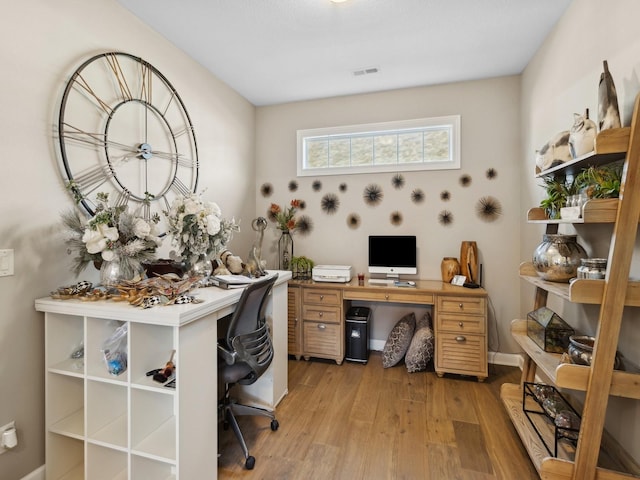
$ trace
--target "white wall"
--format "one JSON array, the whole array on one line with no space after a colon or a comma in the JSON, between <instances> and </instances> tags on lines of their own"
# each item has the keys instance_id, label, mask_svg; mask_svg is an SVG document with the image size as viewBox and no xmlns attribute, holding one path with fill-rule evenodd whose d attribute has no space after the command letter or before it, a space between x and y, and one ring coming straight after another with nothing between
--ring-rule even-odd
<instances>
[{"instance_id":1,"label":"white wall","mask_svg":"<svg viewBox=\"0 0 640 480\"><path fill-rule=\"evenodd\" d=\"M5 2L0 20L0 61L3 73L0 79L0 128L2 143L0 186L0 248L15 249L15 276L0 277L0 426L15 419L20 443L15 450L0 456L0 476L4 480L16 480L44 464L44 404L43 315L34 311L33 301L60 286L78 281L69 270L71 263L65 252L59 214L72 206L59 172L54 130L59 103L66 80L80 63L99 52L121 50L145 58L166 75L180 93L195 126L200 156L200 189L207 188L206 198L217 201L225 214L240 219L243 230L230 247L245 255L253 239L250 223L255 211L254 154L255 110L253 106L164 39L152 31L113 0L57 0L24 0ZM97 281L97 272L88 270L82 278Z\"/></svg>"},{"instance_id":2,"label":"white wall","mask_svg":"<svg viewBox=\"0 0 640 480\"><path fill-rule=\"evenodd\" d=\"M637 29L637 20L640 16L640 3L635 0L619 0L615 2L602 2L598 0L575 0L522 75L522 146L520 156L523 165L521 178L522 192L521 257L522 261L529 260L536 245L541 242L544 226L524 223L524 210L530 206L536 206L545 195L539 181L534 178L534 150L540 147L556 132L569 129L573 121L573 112L579 113L588 108L593 119L597 119L598 84L603 60L607 60L615 83L625 125L629 125L634 100L640 89L640 36ZM640 461L640 408L637 401L610 398L607 428L618 437L629 451ZM572 305L558 300L549 295L549 306L579 331L589 334L595 333L599 309L593 306ZM618 349L629 359L637 363L640 359L640 329L637 325L638 309L627 308ZM610 226L580 226L576 231L580 236L580 241L592 256L607 256L608 238L612 231ZM532 286L523 284L521 290L521 315L531 310L534 294ZM636 247L636 262L632 268L632 277L640 276L637 260L640 256L640 248ZM574 232L569 226L562 226L560 233Z\"/></svg>"},{"instance_id":3,"label":"white wall","mask_svg":"<svg viewBox=\"0 0 640 480\"><path fill-rule=\"evenodd\" d=\"M484 282L492 301L490 324L490 349L508 352L516 349L507 333L508 323L519 313L518 284L513 279L519 263L518 231L522 210L519 204L520 163L519 112L519 77L505 77L487 80L342 97L257 108L257 189L267 182L273 186L273 194L267 198L257 193L256 206L258 213L266 213L271 202L286 205L293 197L305 200L308 207L303 213L313 218L313 232L307 236L294 235L294 255L307 255L318 264L349 264L357 271L367 271L367 239L369 234L412 234L418 237L419 278L441 279L440 262L444 256L459 257L461 241L476 240L484 270ZM406 185L398 191L391 184L392 174L362 174L296 178L296 130L312 128L440 116L461 114L461 170L404 173ZM383 340L405 310L395 312L376 306L373 339ZM475 213L476 202L484 196L494 196L502 205L502 214L491 224L481 220ZM363 190L369 183L378 183L384 191L383 201L376 207L367 206L363 200ZM327 193L339 195L340 207L334 215L323 213L320 207L321 197ZM265 255L276 261L277 229L271 228L266 237ZM439 224L438 213L446 209L453 213L454 221L449 227ZM427 196L423 204L414 204L409 196L414 188L421 188ZM361 226L355 230L348 227L346 221L351 212L361 217ZM400 226L392 226L388 216L396 209L402 213L404 220ZM471 184L464 188L458 180L465 174L471 177ZM495 168L498 177L490 181L485 174L488 168ZM290 192L287 185L295 179L300 187L296 192ZM450 201L441 201L440 194L444 189L451 193ZM314 179L323 182L319 192L312 189ZM345 194L338 190L342 182L348 184ZM380 316L389 319L380 325Z\"/></svg>"}]
</instances>

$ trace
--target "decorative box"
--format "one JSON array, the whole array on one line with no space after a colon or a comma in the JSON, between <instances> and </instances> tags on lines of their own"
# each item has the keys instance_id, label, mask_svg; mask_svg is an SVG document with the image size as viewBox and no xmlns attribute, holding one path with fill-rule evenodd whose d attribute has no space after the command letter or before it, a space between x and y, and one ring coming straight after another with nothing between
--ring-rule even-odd
<instances>
[{"instance_id":1,"label":"decorative box","mask_svg":"<svg viewBox=\"0 0 640 480\"><path fill-rule=\"evenodd\" d=\"M569 343L569 337L575 333L573 329L558 315L550 309L546 307L542 307L527 314L527 335L542 349L547 352L556 353L562 353L568 350Z\"/></svg>"}]
</instances>

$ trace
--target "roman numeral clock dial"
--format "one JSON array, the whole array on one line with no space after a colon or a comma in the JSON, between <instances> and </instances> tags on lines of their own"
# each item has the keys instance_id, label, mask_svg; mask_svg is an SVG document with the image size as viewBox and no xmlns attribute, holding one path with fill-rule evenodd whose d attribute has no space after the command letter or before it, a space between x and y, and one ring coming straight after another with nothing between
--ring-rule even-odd
<instances>
[{"instance_id":1,"label":"roman numeral clock dial","mask_svg":"<svg viewBox=\"0 0 640 480\"><path fill-rule=\"evenodd\" d=\"M58 135L64 176L72 194L91 216L95 213L97 193L109 193L110 204L125 204L149 219L160 216L159 231L164 231L162 210L166 210L176 196L195 193L198 180L198 154L194 129L187 111L178 93L165 76L149 63L138 57L123 52L110 52L97 55L84 62L71 76L64 91L59 112Z\"/></svg>"}]
</instances>

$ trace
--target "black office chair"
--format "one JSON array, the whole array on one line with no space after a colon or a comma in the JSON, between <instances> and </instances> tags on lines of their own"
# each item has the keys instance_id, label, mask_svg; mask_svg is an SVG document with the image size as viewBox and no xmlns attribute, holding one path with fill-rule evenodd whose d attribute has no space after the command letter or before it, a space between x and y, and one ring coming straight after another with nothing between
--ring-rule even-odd
<instances>
[{"instance_id":1,"label":"black office chair","mask_svg":"<svg viewBox=\"0 0 640 480\"><path fill-rule=\"evenodd\" d=\"M232 315L225 338L218 341L219 377L225 384L225 393L218 406L221 419L224 423L225 430L230 424L242 448L245 458L245 468L251 470L255 464L255 458L251 456L235 416L240 415L257 415L271 417L271 430L276 431L279 426L273 411L257 407L239 404L230 398L230 390L236 384L246 385L254 383L268 368L273 358L273 346L265 314L268 297L277 278L277 275L249 284L243 292L236 309Z\"/></svg>"}]
</instances>

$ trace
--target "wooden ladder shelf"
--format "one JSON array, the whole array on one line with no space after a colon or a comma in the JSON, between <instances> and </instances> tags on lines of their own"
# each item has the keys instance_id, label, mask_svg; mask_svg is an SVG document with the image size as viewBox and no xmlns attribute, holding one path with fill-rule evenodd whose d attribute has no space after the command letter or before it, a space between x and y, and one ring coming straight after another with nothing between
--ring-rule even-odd
<instances>
[{"instance_id":1,"label":"wooden ladder shelf","mask_svg":"<svg viewBox=\"0 0 640 480\"><path fill-rule=\"evenodd\" d=\"M637 282L628 282L640 216L640 102L640 94L636 98L630 131L626 129L619 129L621 134L628 134L628 144L620 196L611 239L607 275L603 285L592 283L589 287L575 286L555 286L536 278L521 268L521 276L535 285L534 309L546 306L548 291L573 301L601 304L591 367L582 367L574 365L558 365L559 359L536 349L528 344L525 320L513 320L512 334L526 353L521 383L534 381L537 367L547 373L560 387L586 390L581 426L573 460L546 456L535 443L515 411L518 401L520 410L522 385L503 385L501 394L506 407L542 479L591 480L605 480L639 478L640 468L626 452L615 459L616 469L597 465L602 450L621 449L608 445L611 441L604 429L609 395L616 395L636 399L640 398L640 373L614 372L613 368L625 305L637 305L636 290ZM557 222L548 222L547 233L557 233ZM591 292L581 298L580 289ZM584 301L589 295L602 297Z\"/></svg>"}]
</instances>

